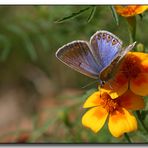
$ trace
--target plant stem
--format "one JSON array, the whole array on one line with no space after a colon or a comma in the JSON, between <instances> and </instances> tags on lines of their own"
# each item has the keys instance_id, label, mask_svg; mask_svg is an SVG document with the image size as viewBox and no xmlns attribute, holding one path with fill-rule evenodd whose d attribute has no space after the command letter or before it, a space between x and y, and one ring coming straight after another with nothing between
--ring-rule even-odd
<instances>
[{"instance_id":1,"label":"plant stem","mask_svg":"<svg viewBox=\"0 0 148 148\"><path fill-rule=\"evenodd\" d=\"M133 143L132 142L127 133L124 133L125 138L126 138L129 143Z\"/></svg>"},{"instance_id":2,"label":"plant stem","mask_svg":"<svg viewBox=\"0 0 148 148\"><path fill-rule=\"evenodd\" d=\"M129 35L130 39L130 43L133 43L136 39L136 17L134 16L135 17L131 17L127 18L128 25Z\"/></svg>"},{"instance_id":3,"label":"plant stem","mask_svg":"<svg viewBox=\"0 0 148 148\"><path fill-rule=\"evenodd\" d=\"M146 132L148 133L148 129L144 123L141 117L140 111L136 111L137 116L139 120L139 121L143 127Z\"/></svg>"}]
</instances>

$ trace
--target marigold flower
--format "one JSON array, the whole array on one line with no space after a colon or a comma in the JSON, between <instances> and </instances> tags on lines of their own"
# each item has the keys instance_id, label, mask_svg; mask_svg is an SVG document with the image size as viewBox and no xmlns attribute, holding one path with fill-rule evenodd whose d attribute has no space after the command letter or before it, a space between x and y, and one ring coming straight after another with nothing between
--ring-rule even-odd
<instances>
[{"instance_id":1,"label":"marigold flower","mask_svg":"<svg viewBox=\"0 0 148 148\"><path fill-rule=\"evenodd\" d=\"M101 91L104 91L110 94L110 95L113 99L116 98L124 93L129 89L136 94L142 96L147 96L148 94L148 54L144 53L136 52L129 52L123 60L123 61L121 64L119 69L113 79L107 82L101 89Z\"/></svg>"},{"instance_id":2,"label":"marigold flower","mask_svg":"<svg viewBox=\"0 0 148 148\"><path fill-rule=\"evenodd\" d=\"M114 137L119 137L123 135L124 133L131 132L137 130L137 121L133 114L129 111L127 110L138 110L144 108L144 99L128 90L128 91L121 96L115 99L112 99L108 93L104 92L100 92L98 91L94 93L88 98L84 104L83 108L91 108L83 115L82 120L82 124L86 127L90 128L95 133L99 131L103 126L108 116L109 118L108 126L111 133Z\"/></svg>"},{"instance_id":3,"label":"marigold flower","mask_svg":"<svg viewBox=\"0 0 148 148\"><path fill-rule=\"evenodd\" d=\"M140 14L147 10L148 9L148 5L131 5L125 6L127 5L123 6L119 5L120 6L115 6L115 8L118 14L125 17L129 17Z\"/></svg>"}]
</instances>

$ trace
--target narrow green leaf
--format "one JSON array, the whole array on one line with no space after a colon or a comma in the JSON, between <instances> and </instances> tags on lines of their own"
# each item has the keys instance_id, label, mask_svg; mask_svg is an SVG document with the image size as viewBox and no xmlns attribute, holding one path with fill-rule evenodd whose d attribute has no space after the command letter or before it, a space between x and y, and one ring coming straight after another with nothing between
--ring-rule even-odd
<instances>
[{"instance_id":1,"label":"narrow green leaf","mask_svg":"<svg viewBox=\"0 0 148 148\"><path fill-rule=\"evenodd\" d=\"M138 110L137 109L136 114L138 118L138 120L146 133L148 134L148 127L146 125L148 124L144 124L146 123L142 120L141 112Z\"/></svg>"},{"instance_id":2,"label":"narrow green leaf","mask_svg":"<svg viewBox=\"0 0 148 148\"><path fill-rule=\"evenodd\" d=\"M43 48L46 52L49 51L49 45L47 37L43 34L41 33L39 27L35 24L31 22L23 21L22 25L27 29L32 32L36 35L36 38L38 41L39 42L42 44Z\"/></svg>"},{"instance_id":3,"label":"narrow green leaf","mask_svg":"<svg viewBox=\"0 0 148 148\"><path fill-rule=\"evenodd\" d=\"M77 12L72 13L71 15L63 18L56 21L54 22L57 23L62 23L68 20L78 16L82 14L84 12L90 9L92 7L89 7L82 9Z\"/></svg>"},{"instance_id":4,"label":"narrow green leaf","mask_svg":"<svg viewBox=\"0 0 148 148\"><path fill-rule=\"evenodd\" d=\"M141 119L144 120L145 120L145 119L148 114L148 110L142 110L141 113Z\"/></svg>"},{"instance_id":5,"label":"narrow green leaf","mask_svg":"<svg viewBox=\"0 0 148 148\"><path fill-rule=\"evenodd\" d=\"M124 135L126 139L128 142L129 143L131 144L132 142L128 134L126 133L124 133Z\"/></svg>"},{"instance_id":6,"label":"narrow green leaf","mask_svg":"<svg viewBox=\"0 0 148 148\"><path fill-rule=\"evenodd\" d=\"M37 59L37 55L36 50L35 50L33 45L29 39L30 38L26 38L25 37L24 42L26 46L26 49L28 53L30 56L31 60L35 61Z\"/></svg>"},{"instance_id":7,"label":"narrow green leaf","mask_svg":"<svg viewBox=\"0 0 148 148\"><path fill-rule=\"evenodd\" d=\"M28 53L31 59L31 60L35 61L37 59L37 55L36 50L35 50L33 45L31 41L25 31L24 31L20 28L17 26L13 24L14 25L10 25L8 26L8 30L9 30L17 35L22 38L23 42L25 46L25 49Z\"/></svg>"},{"instance_id":8,"label":"narrow green leaf","mask_svg":"<svg viewBox=\"0 0 148 148\"><path fill-rule=\"evenodd\" d=\"M11 50L10 45L9 39L3 35L0 35L0 43L1 41L4 47L3 48L2 54L1 52L0 59L1 61L5 61L7 58Z\"/></svg>"},{"instance_id":9,"label":"narrow green leaf","mask_svg":"<svg viewBox=\"0 0 148 148\"><path fill-rule=\"evenodd\" d=\"M57 120L56 116L55 118L51 120L52 119L48 119L42 127L39 127L32 132L28 141L29 142L35 142L41 135L42 137L42 134L46 132L50 126L54 124Z\"/></svg>"},{"instance_id":10,"label":"narrow green leaf","mask_svg":"<svg viewBox=\"0 0 148 148\"><path fill-rule=\"evenodd\" d=\"M88 23L91 21L94 15L96 10L96 6L93 6L90 14L87 20Z\"/></svg>"},{"instance_id":11,"label":"narrow green leaf","mask_svg":"<svg viewBox=\"0 0 148 148\"><path fill-rule=\"evenodd\" d=\"M119 25L119 23L118 14L117 14L115 9L114 6L110 6L112 13L114 19L117 25Z\"/></svg>"},{"instance_id":12,"label":"narrow green leaf","mask_svg":"<svg viewBox=\"0 0 148 148\"><path fill-rule=\"evenodd\" d=\"M139 137L143 139L144 140L146 140L144 141L148 143L148 139L146 135L148 134L144 134L141 130L137 131L136 133L138 136Z\"/></svg>"}]
</instances>

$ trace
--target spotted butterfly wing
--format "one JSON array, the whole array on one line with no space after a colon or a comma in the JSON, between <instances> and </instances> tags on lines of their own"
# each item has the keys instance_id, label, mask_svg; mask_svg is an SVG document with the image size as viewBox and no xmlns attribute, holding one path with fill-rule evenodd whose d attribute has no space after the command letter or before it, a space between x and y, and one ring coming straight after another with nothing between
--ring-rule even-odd
<instances>
[{"instance_id":1,"label":"spotted butterfly wing","mask_svg":"<svg viewBox=\"0 0 148 148\"><path fill-rule=\"evenodd\" d=\"M98 31L91 37L90 42L90 44L92 48L91 48L93 55L99 64L100 63L104 68L108 66L109 66L112 61L118 56L122 49L122 41L117 37L111 33L107 31L101 30L102 31Z\"/></svg>"},{"instance_id":2,"label":"spotted butterfly wing","mask_svg":"<svg viewBox=\"0 0 148 148\"><path fill-rule=\"evenodd\" d=\"M98 31L91 37L90 42L92 48L91 49L94 56L97 61L97 62L101 63L101 64L103 68L100 72L99 77L99 78L102 84L103 80L105 82L113 77L114 74L117 70L123 58L127 53L129 51L134 47L135 43L135 42L127 47L128 48L122 48L122 41L117 37L113 34L107 31L105 31L101 30L103 31Z\"/></svg>"}]
</instances>

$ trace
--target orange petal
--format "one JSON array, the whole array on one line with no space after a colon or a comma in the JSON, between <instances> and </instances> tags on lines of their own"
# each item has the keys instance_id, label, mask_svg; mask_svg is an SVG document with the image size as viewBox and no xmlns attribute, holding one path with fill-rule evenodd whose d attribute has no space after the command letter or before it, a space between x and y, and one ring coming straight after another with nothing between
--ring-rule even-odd
<instances>
[{"instance_id":1,"label":"orange petal","mask_svg":"<svg viewBox=\"0 0 148 148\"><path fill-rule=\"evenodd\" d=\"M147 96L148 94L148 73L141 73L135 78L130 80L130 88L135 94L143 96Z\"/></svg>"},{"instance_id":2,"label":"orange petal","mask_svg":"<svg viewBox=\"0 0 148 148\"><path fill-rule=\"evenodd\" d=\"M131 52L127 55L130 56L132 58L137 58L135 60L137 61L136 65L138 65L140 70L141 70L142 73L147 73L148 71L148 54L140 52Z\"/></svg>"},{"instance_id":3,"label":"orange petal","mask_svg":"<svg viewBox=\"0 0 148 148\"><path fill-rule=\"evenodd\" d=\"M128 55L130 54L135 56L141 60L142 61L148 60L147 57L148 59L148 54L147 53L139 52L129 52Z\"/></svg>"},{"instance_id":4,"label":"orange petal","mask_svg":"<svg viewBox=\"0 0 148 148\"><path fill-rule=\"evenodd\" d=\"M148 6L146 5L131 5L127 6L115 6L115 8L118 14L120 14L122 16L126 17L130 17L135 15L140 14L147 10L148 8Z\"/></svg>"},{"instance_id":5,"label":"orange petal","mask_svg":"<svg viewBox=\"0 0 148 148\"><path fill-rule=\"evenodd\" d=\"M117 99L121 100L120 101L120 105L125 108L129 110L136 110L143 109L145 105L144 100L143 98L139 96L134 94L132 91L129 90Z\"/></svg>"},{"instance_id":6,"label":"orange petal","mask_svg":"<svg viewBox=\"0 0 148 148\"><path fill-rule=\"evenodd\" d=\"M109 124L108 122L109 129L111 133L114 137L119 137L123 135L124 133L131 132L137 130L137 123L136 119L131 113L126 110L127 109L122 108L119 112L119 110L116 110L114 113L110 114L109 119Z\"/></svg>"},{"instance_id":7,"label":"orange petal","mask_svg":"<svg viewBox=\"0 0 148 148\"><path fill-rule=\"evenodd\" d=\"M100 105L101 98L100 100L101 93L99 91L94 93L89 97L88 98L85 103L84 102L83 108L87 108L96 106Z\"/></svg>"},{"instance_id":8,"label":"orange petal","mask_svg":"<svg viewBox=\"0 0 148 148\"><path fill-rule=\"evenodd\" d=\"M141 64L140 69L142 73L148 73L148 55L147 53L147 57L141 61Z\"/></svg>"},{"instance_id":9,"label":"orange petal","mask_svg":"<svg viewBox=\"0 0 148 148\"><path fill-rule=\"evenodd\" d=\"M107 118L108 114L108 112L103 108L99 106L100 107L96 107L92 108L85 113L82 118L82 123L85 127L89 128L94 132L96 133L97 132L102 128Z\"/></svg>"},{"instance_id":10,"label":"orange petal","mask_svg":"<svg viewBox=\"0 0 148 148\"><path fill-rule=\"evenodd\" d=\"M127 91L128 87L128 81L125 77L122 72L118 72L120 73L117 73L113 79L109 81L102 87L100 91L102 92L106 92L110 95L112 99L114 99L120 96Z\"/></svg>"}]
</instances>

